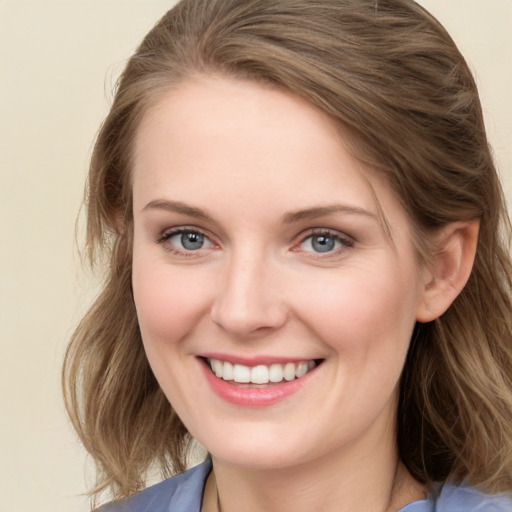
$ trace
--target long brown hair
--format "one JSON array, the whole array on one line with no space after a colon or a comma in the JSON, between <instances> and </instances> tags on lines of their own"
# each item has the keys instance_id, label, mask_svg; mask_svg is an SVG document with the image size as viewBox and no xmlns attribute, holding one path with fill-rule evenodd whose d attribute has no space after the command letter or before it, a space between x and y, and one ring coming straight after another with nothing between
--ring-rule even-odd
<instances>
[{"instance_id":1,"label":"long brown hair","mask_svg":"<svg viewBox=\"0 0 512 512\"><path fill-rule=\"evenodd\" d=\"M413 0L183 0L154 26L128 63L118 83L114 102L96 140L87 187L87 242L92 262L108 261L103 290L74 333L67 352L63 376L66 405L72 421L84 445L98 463L97 491L111 487L115 498L130 495L144 486L144 476L153 463L167 475L184 469L190 436L157 384L144 354L131 291L131 161L134 136L144 112L174 85L195 73L210 73L267 82L302 97L327 114L351 137L351 149L360 159L386 175L412 222L419 257L427 261L431 233L456 220L480 219L480 232L474 269L465 289L440 319L416 326L401 382L397 427L399 456L414 477L423 482L464 480L489 492L512 491L512 344L511 263L509 253L509 225L503 195L488 145L476 85L461 54L443 27Z\"/></svg>"}]
</instances>

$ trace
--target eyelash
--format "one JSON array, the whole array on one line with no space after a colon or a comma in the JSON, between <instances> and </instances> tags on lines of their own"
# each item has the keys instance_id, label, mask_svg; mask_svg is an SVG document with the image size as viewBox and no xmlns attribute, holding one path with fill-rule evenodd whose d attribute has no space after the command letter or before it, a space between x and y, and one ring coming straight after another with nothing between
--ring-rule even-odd
<instances>
[{"instance_id":1,"label":"eyelash","mask_svg":"<svg viewBox=\"0 0 512 512\"><path fill-rule=\"evenodd\" d=\"M344 250L352 248L356 242L348 236L342 236L339 232L327 229L312 229L306 235L302 234L296 243L294 243L291 250L295 252L304 252L311 255L315 258L325 258ZM175 236L182 234L192 234L199 235L209 242L210 244L215 245L209 236L199 229L192 227L183 226L164 233L157 240L157 244L166 245L165 249L169 252L181 256L190 257L197 256L203 247L196 250L182 250L167 242ZM308 239L312 239L315 237L323 237L331 239L342 245L336 249L323 252L319 251L312 251L300 250L300 246L305 243Z\"/></svg>"},{"instance_id":2,"label":"eyelash","mask_svg":"<svg viewBox=\"0 0 512 512\"><path fill-rule=\"evenodd\" d=\"M168 242L175 236L182 234L193 234L202 236L206 240L208 240L210 244L214 245L215 244L211 241L211 237L206 234L197 228L184 226L165 232L157 239L157 243L165 246L165 249L169 252L181 256L190 257L197 256L197 254L201 249L195 250L197 251L192 250L180 249Z\"/></svg>"},{"instance_id":3,"label":"eyelash","mask_svg":"<svg viewBox=\"0 0 512 512\"><path fill-rule=\"evenodd\" d=\"M292 250L299 252L300 248L298 248L309 239L313 239L315 237L322 237L329 238L342 245L336 249L323 252L325 253L314 251L304 251L316 258L325 258L331 255L336 255L345 250L354 247L355 242L352 238L343 235L336 231L325 229L313 229L305 235L301 235L298 242L294 246Z\"/></svg>"}]
</instances>

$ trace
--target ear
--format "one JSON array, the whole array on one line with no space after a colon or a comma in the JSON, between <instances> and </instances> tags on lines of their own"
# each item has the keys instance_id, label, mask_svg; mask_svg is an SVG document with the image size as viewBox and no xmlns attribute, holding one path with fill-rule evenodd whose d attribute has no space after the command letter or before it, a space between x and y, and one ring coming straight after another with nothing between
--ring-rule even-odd
<instances>
[{"instance_id":1,"label":"ear","mask_svg":"<svg viewBox=\"0 0 512 512\"><path fill-rule=\"evenodd\" d=\"M418 304L416 320L423 323L431 321L441 316L449 307L465 286L470 276L474 261L478 239L479 221L470 221L454 222L445 227L436 237L435 244L436 250L432 260L425 272L424 286L420 300Z\"/></svg>"}]
</instances>

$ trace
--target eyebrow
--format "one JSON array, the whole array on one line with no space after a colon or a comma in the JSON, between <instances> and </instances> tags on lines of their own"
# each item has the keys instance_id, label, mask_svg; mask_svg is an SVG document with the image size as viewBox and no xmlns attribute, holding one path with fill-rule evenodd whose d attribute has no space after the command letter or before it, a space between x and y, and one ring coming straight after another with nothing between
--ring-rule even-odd
<instances>
[{"instance_id":1,"label":"eyebrow","mask_svg":"<svg viewBox=\"0 0 512 512\"><path fill-rule=\"evenodd\" d=\"M159 210L163 210L186 215L203 220L211 220L211 216L204 211L196 207L193 207L183 202L159 199L151 201L143 208L143 211L154 209Z\"/></svg>"},{"instance_id":2,"label":"eyebrow","mask_svg":"<svg viewBox=\"0 0 512 512\"><path fill-rule=\"evenodd\" d=\"M294 223L306 220L309 220L335 213L341 213L364 216L376 219L377 217L375 214L362 208L348 205L335 204L331 205L309 208L295 211L284 214L281 221L286 224Z\"/></svg>"},{"instance_id":3,"label":"eyebrow","mask_svg":"<svg viewBox=\"0 0 512 512\"><path fill-rule=\"evenodd\" d=\"M364 216L377 219L377 215L362 208L348 205L335 204L331 205L314 207L288 212L281 217L282 224L291 224L303 221L317 218L335 213L341 213ZM200 208L194 207L182 202L163 199L157 199L149 202L143 209L143 211L152 209L163 210L186 215L203 220L212 220L211 216Z\"/></svg>"}]
</instances>

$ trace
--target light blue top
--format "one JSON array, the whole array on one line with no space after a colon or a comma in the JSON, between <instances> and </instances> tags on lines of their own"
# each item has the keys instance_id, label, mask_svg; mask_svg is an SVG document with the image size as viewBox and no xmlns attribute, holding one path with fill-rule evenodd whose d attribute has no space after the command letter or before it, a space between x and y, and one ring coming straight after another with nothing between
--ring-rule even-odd
<instances>
[{"instance_id":1,"label":"light blue top","mask_svg":"<svg viewBox=\"0 0 512 512\"><path fill-rule=\"evenodd\" d=\"M211 470L211 462L207 461L181 474L146 489L126 500L108 505L100 509L100 512L200 512L203 491L206 480ZM486 495L468 487L462 487L447 484L437 486L426 499L413 502L396 512L512 512L512 498L508 498L502 495Z\"/></svg>"}]
</instances>

